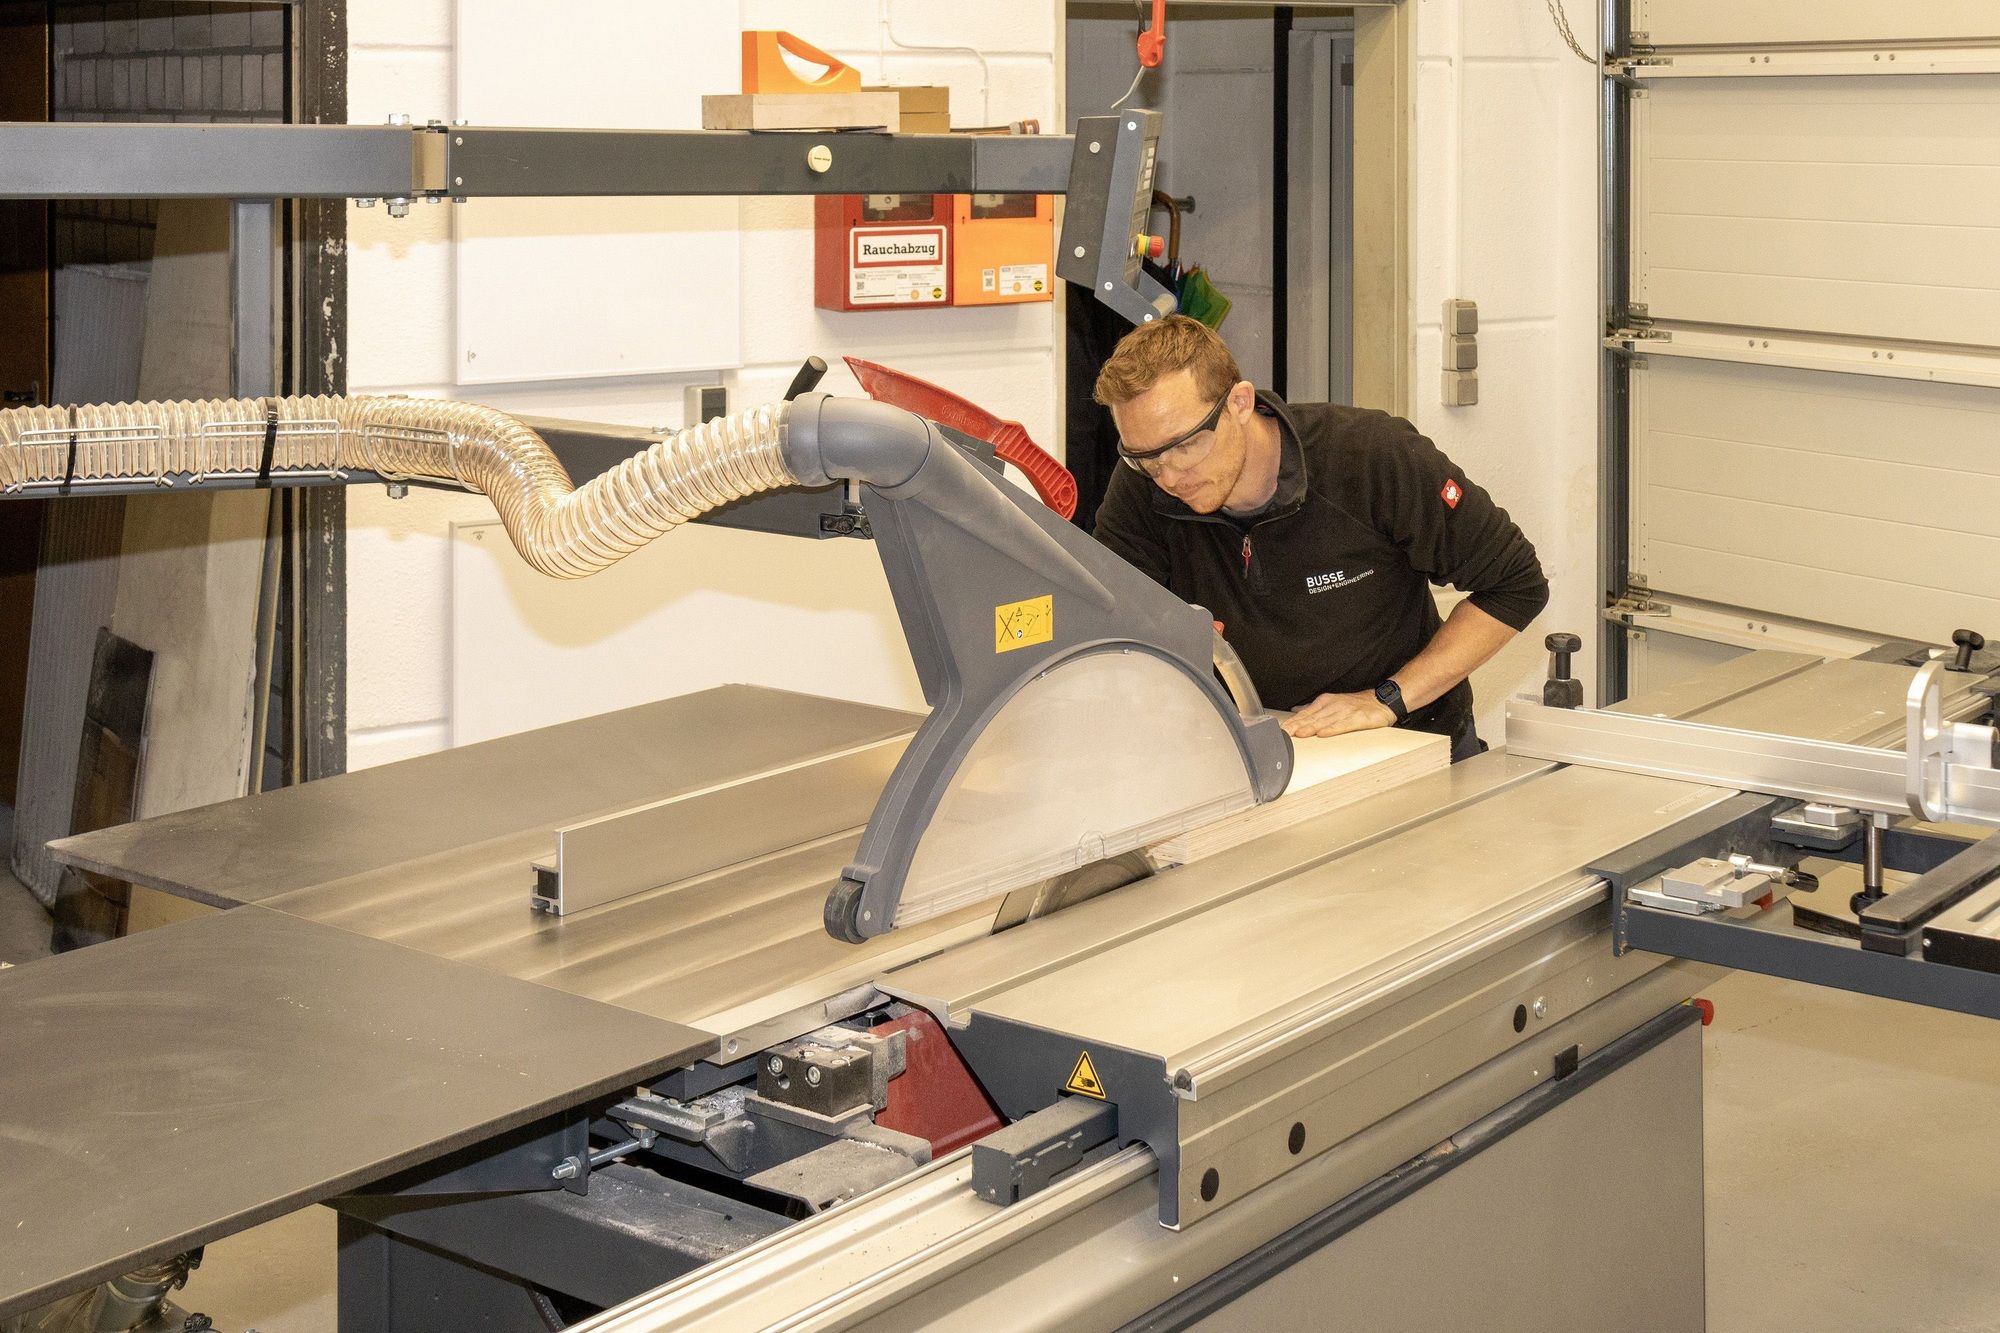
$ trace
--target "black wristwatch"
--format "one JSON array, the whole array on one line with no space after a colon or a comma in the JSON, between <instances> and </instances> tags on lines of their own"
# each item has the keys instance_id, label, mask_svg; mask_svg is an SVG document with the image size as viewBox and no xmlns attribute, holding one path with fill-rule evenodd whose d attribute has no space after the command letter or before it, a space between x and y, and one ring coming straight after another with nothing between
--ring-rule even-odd
<instances>
[{"instance_id":1,"label":"black wristwatch","mask_svg":"<svg viewBox=\"0 0 2000 1333\"><path fill-rule=\"evenodd\" d=\"M1374 687L1374 697L1393 712L1398 725L1408 720L1409 714L1404 702L1400 686L1392 679L1388 679Z\"/></svg>"}]
</instances>

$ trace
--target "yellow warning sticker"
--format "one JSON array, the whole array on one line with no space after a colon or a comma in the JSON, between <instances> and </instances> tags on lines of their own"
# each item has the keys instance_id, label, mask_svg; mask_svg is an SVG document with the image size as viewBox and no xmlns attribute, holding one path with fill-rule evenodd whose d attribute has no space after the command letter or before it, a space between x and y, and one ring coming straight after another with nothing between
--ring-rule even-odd
<instances>
[{"instance_id":1,"label":"yellow warning sticker","mask_svg":"<svg viewBox=\"0 0 2000 1333\"><path fill-rule=\"evenodd\" d=\"M1052 596L1044 596L1000 605L995 608L996 654L1051 641L1053 636Z\"/></svg>"},{"instance_id":2,"label":"yellow warning sticker","mask_svg":"<svg viewBox=\"0 0 2000 1333\"><path fill-rule=\"evenodd\" d=\"M1064 1087L1066 1091L1101 1100L1106 1099L1106 1092L1088 1052L1081 1051L1072 1072Z\"/></svg>"}]
</instances>

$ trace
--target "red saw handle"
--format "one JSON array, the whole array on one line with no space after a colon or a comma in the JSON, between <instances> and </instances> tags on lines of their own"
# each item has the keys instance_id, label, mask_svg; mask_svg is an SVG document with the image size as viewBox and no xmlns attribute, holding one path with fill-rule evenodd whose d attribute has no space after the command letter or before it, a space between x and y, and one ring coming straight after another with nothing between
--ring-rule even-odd
<instances>
[{"instance_id":1,"label":"red saw handle","mask_svg":"<svg viewBox=\"0 0 2000 1333\"><path fill-rule=\"evenodd\" d=\"M1023 471L1044 503L1066 521L1075 515L1079 488L1068 469L1033 442L1019 422L1004 420L952 392L913 375L848 355L843 359L869 397L912 412L994 445L998 457Z\"/></svg>"}]
</instances>

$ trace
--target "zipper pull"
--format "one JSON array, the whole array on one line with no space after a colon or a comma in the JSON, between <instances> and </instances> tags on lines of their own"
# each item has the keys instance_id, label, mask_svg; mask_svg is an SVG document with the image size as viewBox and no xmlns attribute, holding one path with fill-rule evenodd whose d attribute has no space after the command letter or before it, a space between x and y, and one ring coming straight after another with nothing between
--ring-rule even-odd
<instances>
[{"instance_id":1,"label":"zipper pull","mask_svg":"<svg viewBox=\"0 0 2000 1333\"><path fill-rule=\"evenodd\" d=\"M1246 578L1250 571L1253 551L1251 537L1246 532L1242 541L1242 556L1243 572Z\"/></svg>"}]
</instances>

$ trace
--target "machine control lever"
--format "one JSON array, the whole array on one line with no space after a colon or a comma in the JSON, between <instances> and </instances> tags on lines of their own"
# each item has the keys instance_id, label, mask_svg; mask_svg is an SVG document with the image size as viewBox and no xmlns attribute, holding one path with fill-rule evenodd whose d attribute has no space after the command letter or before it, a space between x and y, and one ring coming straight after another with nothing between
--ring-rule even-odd
<instances>
[{"instance_id":1,"label":"machine control lever","mask_svg":"<svg viewBox=\"0 0 2000 1333\"><path fill-rule=\"evenodd\" d=\"M813 355L806 358L790 383L783 396L784 401L789 402L804 394L815 390L829 369L823 358Z\"/></svg>"},{"instance_id":2,"label":"machine control lever","mask_svg":"<svg viewBox=\"0 0 2000 1333\"><path fill-rule=\"evenodd\" d=\"M1581 638L1573 633L1557 632L1545 637L1545 646L1551 655L1549 674L1544 686L1542 703L1546 706L1569 709L1580 708L1583 702L1582 682L1572 677L1572 658L1582 647Z\"/></svg>"},{"instance_id":3,"label":"machine control lever","mask_svg":"<svg viewBox=\"0 0 2000 1333\"><path fill-rule=\"evenodd\" d=\"M1982 634L1968 628L1954 630L1952 641L1958 650L1953 665L1953 669L1960 672L1970 672L1973 668L1974 654L1986 646L1986 641Z\"/></svg>"}]
</instances>

